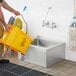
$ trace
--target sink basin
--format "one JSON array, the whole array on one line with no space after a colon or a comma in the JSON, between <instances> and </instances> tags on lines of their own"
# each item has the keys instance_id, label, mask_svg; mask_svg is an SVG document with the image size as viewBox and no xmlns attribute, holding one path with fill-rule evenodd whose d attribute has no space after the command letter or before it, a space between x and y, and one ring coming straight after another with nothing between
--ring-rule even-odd
<instances>
[{"instance_id":1,"label":"sink basin","mask_svg":"<svg viewBox=\"0 0 76 76\"><path fill-rule=\"evenodd\" d=\"M57 63L62 60L65 59L65 43L61 42L52 41L51 39L51 41L44 39L43 39L39 37L40 38L37 38L33 41L28 49L24 58L25 61L31 63L42 66L43 67L48 67L56 63ZM21 55L19 53L18 58L21 59Z\"/></svg>"},{"instance_id":2,"label":"sink basin","mask_svg":"<svg viewBox=\"0 0 76 76\"><path fill-rule=\"evenodd\" d=\"M43 39L37 39L37 38L30 44L37 46L46 47L44 48L50 47L58 43L55 42L52 42L51 40L51 42L47 40Z\"/></svg>"}]
</instances>

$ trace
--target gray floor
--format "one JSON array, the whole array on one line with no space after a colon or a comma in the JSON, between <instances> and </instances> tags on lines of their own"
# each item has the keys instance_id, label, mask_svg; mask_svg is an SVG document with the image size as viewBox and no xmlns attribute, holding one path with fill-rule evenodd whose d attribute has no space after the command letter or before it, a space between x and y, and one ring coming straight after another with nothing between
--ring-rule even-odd
<instances>
[{"instance_id":1,"label":"gray floor","mask_svg":"<svg viewBox=\"0 0 76 76\"><path fill-rule=\"evenodd\" d=\"M0 76L53 76L46 73L41 72L36 70L34 70L31 68L26 67L12 63L0 63Z\"/></svg>"},{"instance_id":2,"label":"gray floor","mask_svg":"<svg viewBox=\"0 0 76 76\"><path fill-rule=\"evenodd\" d=\"M76 62L68 61L70 60L64 60L58 63L53 65L48 68L44 68L37 65L36 65L29 63L21 61L18 60L16 56L10 57L8 56L7 58L12 62L16 64L20 65L31 68L35 70L41 71L42 72L47 73L51 75L58 76L76 76Z\"/></svg>"}]
</instances>

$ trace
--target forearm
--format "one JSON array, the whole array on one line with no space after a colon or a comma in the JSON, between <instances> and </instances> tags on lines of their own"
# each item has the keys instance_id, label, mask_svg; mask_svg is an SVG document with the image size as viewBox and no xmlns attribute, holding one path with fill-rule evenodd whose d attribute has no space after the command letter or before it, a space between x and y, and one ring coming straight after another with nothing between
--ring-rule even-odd
<instances>
[{"instance_id":1,"label":"forearm","mask_svg":"<svg viewBox=\"0 0 76 76\"><path fill-rule=\"evenodd\" d=\"M3 13L0 9L0 20L5 27L6 27L6 23L4 19Z\"/></svg>"},{"instance_id":2,"label":"forearm","mask_svg":"<svg viewBox=\"0 0 76 76\"><path fill-rule=\"evenodd\" d=\"M13 13L15 10L8 5L4 0L2 6L9 11Z\"/></svg>"}]
</instances>

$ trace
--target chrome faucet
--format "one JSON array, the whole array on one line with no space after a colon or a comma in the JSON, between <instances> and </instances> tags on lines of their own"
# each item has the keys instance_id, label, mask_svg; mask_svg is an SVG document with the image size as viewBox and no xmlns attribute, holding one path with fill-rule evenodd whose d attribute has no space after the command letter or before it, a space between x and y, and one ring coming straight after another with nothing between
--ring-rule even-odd
<instances>
[{"instance_id":1,"label":"chrome faucet","mask_svg":"<svg viewBox=\"0 0 76 76\"><path fill-rule=\"evenodd\" d=\"M37 45L39 45L39 38L40 36L38 34L37 39Z\"/></svg>"},{"instance_id":2,"label":"chrome faucet","mask_svg":"<svg viewBox=\"0 0 76 76\"><path fill-rule=\"evenodd\" d=\"M55 22L52 22L51 27L52 29L57 27Z\"/></svg>"},{"instance_id":3,"label":"chrome faucet","mask_svg":"<svg viewBox=\"0 0 76 76\"><path fill-rule=\"evenodd\" d=\"M42 26L45 27L49 27L53 29L54 28L56 28L56 23L54 22L50 23L50 22L46 20L47 18L47 16L51 8L52 7L49 7L45 16L45 19L43 21Z\"/></svg>"},{"instance_id":4,"label":"chrome faucet","mask_svg":"<svg viewBox=\"0 0 76 76\"><path fill-rule=\"evenodd\" d=\"M55 22L52 22L51 25L49 21L46 21L48 22L43 21L43 25L41 26L46 27L52 28L52 29L57 27Z\"/></svg>"},{"instance_id":5,"label":"chrome faucet","mask_svg":"<svg viewBox=\"0 0 76 76\"><path fill-rule=\"evenodd\" d=\"M43 25L41 26L45 26L43 27L50 25L49 21L45 22L46 21L43 21Z\"/></svg>"}]
</instances>

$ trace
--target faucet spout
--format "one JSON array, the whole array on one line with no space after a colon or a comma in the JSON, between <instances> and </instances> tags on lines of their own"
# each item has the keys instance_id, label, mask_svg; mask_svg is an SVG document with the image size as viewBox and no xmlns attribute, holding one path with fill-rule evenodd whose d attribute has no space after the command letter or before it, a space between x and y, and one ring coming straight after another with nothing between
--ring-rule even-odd
<instances>
[{"instance_id":1,"label":"faucet spout","mask_svg":"<svg viewBox=\"0 0 76 76\"><path fill-rule=\"evenodd\" d=\"M37 36L37 44L39 47L39 36Z\"/></svg>"}]
</instances>

